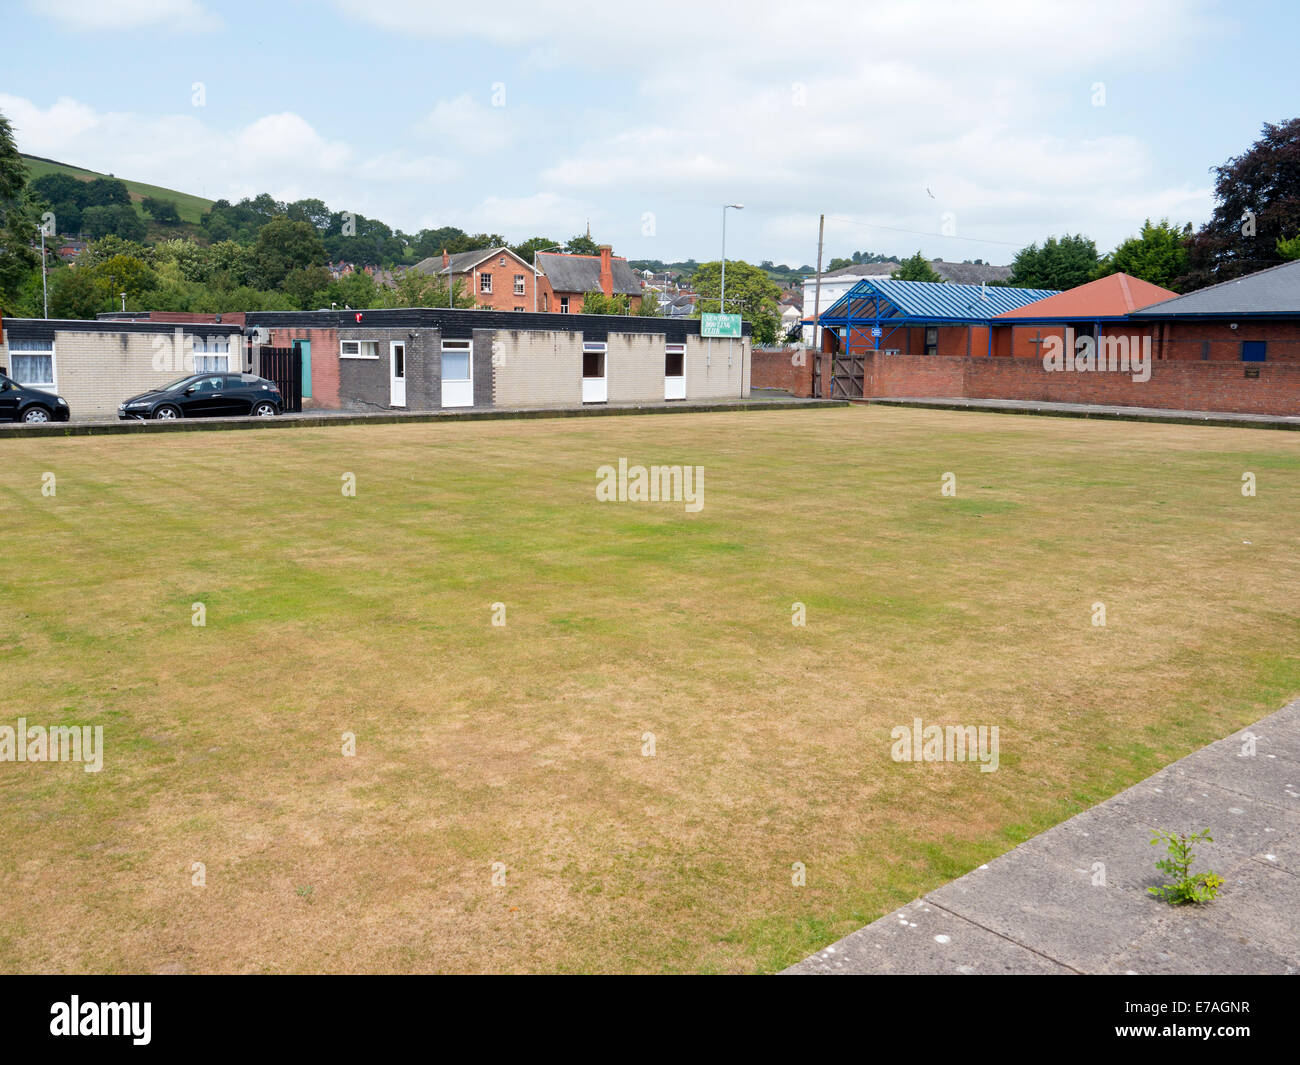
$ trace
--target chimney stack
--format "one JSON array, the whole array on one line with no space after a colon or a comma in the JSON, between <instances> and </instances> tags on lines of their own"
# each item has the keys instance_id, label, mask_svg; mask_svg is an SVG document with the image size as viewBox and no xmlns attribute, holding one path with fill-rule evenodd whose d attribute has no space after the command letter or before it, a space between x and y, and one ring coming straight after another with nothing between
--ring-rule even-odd
<instances>
[{"instance_id":1,"label":"chimney stack","mask_svg":"<svg viewBox=\"0 0 1300 1065\"><path fill-rule=\"evenodd\" d=\"M600 260L600 282L602 291L607 298L613 295L612 266L612 245L605 244L599 246Z\"/></svg>"},{"instance_id":2,"label":"chimney stack","mask_svg":"<svg viewBox=\"0 0 1300 1065\"><path fill-rule=\"evenodd\" d=\"M443 269L448 269L450 262L450 258L445 246L442 252L442 257Z\"/></svg>"}]
</instances>

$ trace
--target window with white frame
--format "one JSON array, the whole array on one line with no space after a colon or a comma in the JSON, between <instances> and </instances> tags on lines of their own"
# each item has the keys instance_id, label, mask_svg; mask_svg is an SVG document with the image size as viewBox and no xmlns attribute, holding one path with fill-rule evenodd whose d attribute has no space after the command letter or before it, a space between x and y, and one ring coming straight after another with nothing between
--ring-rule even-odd
<instances>
[{"instance_id":1,"label":"window with white frame","mask_svg":"<svg viewBox=\"0 0 1300 1065\"><path fill-rule=\"evenodd\" d=\"M340 344L340 358L377 360L379 356L379 341L342 340Z\"/></svg>"},{"instance_id":2,"label":"window with white frame","mask_svg":"<svg viewBox=\"0 0 1300 1065\"><path fill-rule=\"evenodd\" d=\"M489 294L492 292L492 273L483 273L479 275L480 283L480 293Z\"/></svg>"},{"instance_id":3,"label":"window with white frame","mask_svg":"<svg viewBox=\"0 0 1300 1065\"><path fill-rule=\"evenodd\" d=\"M525 275L521 274L516 274L514 277L514 295L525 295Z\"/></svg>"},{"instance_id":4,"label":"window with white frame","mask_svg":"<svg viewBox=\"0 0 1300 1065\"><path fill-rule=\"evenodd\" d=\"M667 344L666 348L665 377L680 377L684 375L685 344Z\"/></svg>"},{"instance_id":5,"label":"window with white frame","mask_svg":"<svg viewBox=\"0 0 1300 1065\"><path fill-rule=\"evenodd\" d=\"M469 381L471 377L470 369L471 341L447 339L441 342L441 377L444 382L455 381Z\"/></svg>"},{"instance_id":6,"label":"window with white frame","mask_svg":"<svg viewBox=\"0 0 1300 1065\"><path fill-rule=\"evenodd\" d=\"M505 256L501 256L499 259L499 267L507 267L507 260Z\"/></svg>"},{"instance_id":7,"label":"window with white frame","mask_svg":"<svg viewBox=\"0 0 1300 1065\"><path fill-rule=\"evenodd\" d=\"M589 379L603 379L606 375L606 362L607 344L602 342L583 342L583 377Z\"/></svg>"},{"instance_id":8,"label":"window with white frame","mask_svg":"<svg viewBox=\"0 0 1300 1065\"><path fill-rule=\"evenodd\" d=\"M31 340L10 338L8 342L10 357L9 374L13 380L22 385L53 390L55 386L54 345L53 340Z\"/></svg>"},{"instance_id":9,"label":"window with white frame","mask_svg":"<svg viewBox=\"0 0 1300 1065\"><path fill-rule=\"evenodd\" d=\"M562 296L560 299L560 313L569 314L569 296Z\"/></svg>"},{"instance_id":10,"label":"window with white frame","mask_svg":"<svg viewBox=\"0 0 1300 1065\"><path fill-rule=\"evenodd\" d=\"M193 358L195 373L220 372L229 370L230 340L229 336L202 336L196 335L191 337L191 351Z\"/></svg>"}]
</instances>

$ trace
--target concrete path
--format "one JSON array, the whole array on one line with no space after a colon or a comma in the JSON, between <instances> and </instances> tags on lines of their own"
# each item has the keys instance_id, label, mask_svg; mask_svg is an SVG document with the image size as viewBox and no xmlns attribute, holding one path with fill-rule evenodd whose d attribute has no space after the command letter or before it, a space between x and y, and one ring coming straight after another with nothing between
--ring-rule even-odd
<instances>
[{"instance_id":1,"label":"concrete path","mask_svg":"<svg viewBox=\"0 0 1300 1065\"><path fill-rule=\"evenodd\" d=\"M1300 415L1290 416L1178 410L1125 406L1002 399L977 399L938 397L917 397L913 398L874 398L853 401L862 403L940 409L966 410L1063 417L1076 417L1221 426L1300 430Z\"/></svg>"},{"instance_id":2,"label":"concrete path","mask_svg":"<svg viewBox=\"0 0 1300 1065\"><path fill-rule=\"evenodd\" d=\"M1099 805L1035 837L1006 854L835 943L785 971L790 974L1037 973L1300 974L1300 703L1299 699L1252 726L1196 752ZM1156 827L1176 831L1209 830L1215 842L1200 845L1192 871L1214 871L1226 879L1217 900L1204 906L1173 907L1145 893L1148 886L1163 882L1154 864L1165 848L1148 844Z\"/></svg>"}]
</instances>

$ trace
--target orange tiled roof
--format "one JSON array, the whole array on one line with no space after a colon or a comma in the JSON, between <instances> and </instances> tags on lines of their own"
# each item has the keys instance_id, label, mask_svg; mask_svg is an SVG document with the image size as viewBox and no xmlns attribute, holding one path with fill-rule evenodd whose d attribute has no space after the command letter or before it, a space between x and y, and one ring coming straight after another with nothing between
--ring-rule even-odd
<instances>
[{"instance_id":1,"label":"orange tiled roof","mask_svg":"<svg viewBox=\"0 0 1300 1065\"><path fill-rule=\"evenodd\" d=\"M994 319L1038 319L1067 320L1122 316L1134 311L1175 298L1178 294L1162 287L1123 273L1116 273L1001 314Z\"/></svg>"}]
</instances>

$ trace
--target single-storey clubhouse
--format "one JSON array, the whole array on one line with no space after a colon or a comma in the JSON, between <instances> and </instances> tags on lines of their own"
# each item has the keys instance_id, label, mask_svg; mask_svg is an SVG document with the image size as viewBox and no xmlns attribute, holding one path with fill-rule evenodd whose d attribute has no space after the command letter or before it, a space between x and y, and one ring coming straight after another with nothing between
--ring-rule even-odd
<instances>
[{"instance_id":1,"label":"single-storey clubhouse","mask_svg":"<svg viewBox=\"0 0 1300 1065\"><path fill-rule=\"evenodd\" d=\"M293 409L430 411L454 408L515 408L721 400L747 396L750 386L750 329L735 339L701 336L701 321L634 316L508 312L436 308L272 312L219 315L136 312L103 315L95 320L6 319L0 322L0 362L19 383L63 394L77 418L115 416L123 399L192 372L251 372L276 380Z\"/></svg>"}]
</instances>

